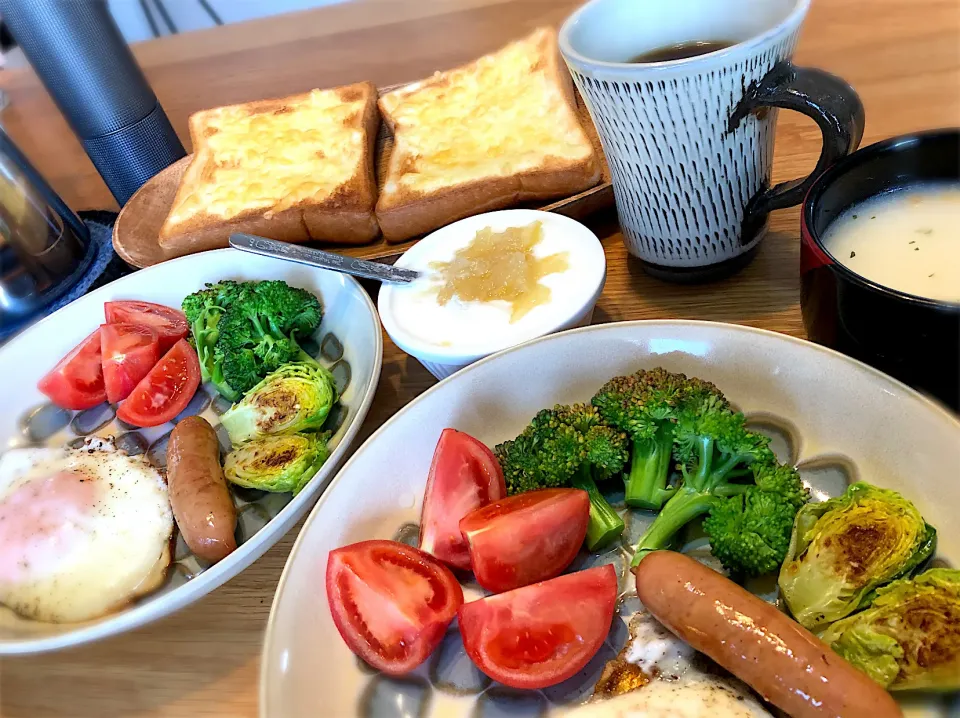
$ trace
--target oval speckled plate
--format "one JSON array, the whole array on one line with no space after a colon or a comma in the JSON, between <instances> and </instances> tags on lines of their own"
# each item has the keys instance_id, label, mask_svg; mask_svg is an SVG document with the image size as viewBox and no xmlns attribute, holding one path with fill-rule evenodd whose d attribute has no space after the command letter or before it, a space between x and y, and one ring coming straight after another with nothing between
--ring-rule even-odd
<instances>
[{"instance_id":1,"label":"oval speckled plate","mask_svg":"<svg viewBox=\"0 0 960 718\"><path fill-rule=\"evenodd\" d=\"M352 277L228 249L176 259L126 276L79 299L30 328L0 348L3 407L0 417L0 452L19 446L51 446L82 442L84 436L115 436L119 447L134 455L146 452L154 464L165 464L166 441L174 423L142 430L122 425L115 417L115 407L106 404L81 412L67 412L52 405L35 389L38 380L103 320L103 302L131 298L179 307L183 297L208 283L223 279L251 280L279 279L314 292L324 304L324 317L318 332L304 347L330 368L343 391L331 457L297 496L239 489L231 491L238 509L238 550L212 567L192 555L180 539L164 586L114 614L82 624L52 624L23 619L0 605L0 655L57 650L129 630L168 614L200 598L242 571L281 538L312 506L343 459L370 406L379 380L382 356L382 336L376 310L367 294ZM180 417L200 413L216 426L219 414L229 407L208 387L202 387ZM230 442L223 431L220 443Z\"/></svg>"},{"instance_id":2,"label":"oval speckled plate","mask_svg":"<svg viewBox=\"0 0 960 718\"><path fill-rule=\"evenodd\" d=\"M370 538L395 538L415 543L423 489L434 448L443 427L460 428L490 445L514 436L541 407L587 399L610 377L657 365L713 381L749 416L754 427L771 435L779 458L796 463L818 500L842 492L849 482L860 479L903 491L940 531L939 559L960 562L960 526L953 516L960 501L960 424L952 415L893 379L831 350L783 335L733 325L683 321L646 321L595 326L550 336L492 356L451 376L399 412L362 446L334 480L306 522L284 569L271 612L261 666L261 715L265 718L320 715L372 718L455 716L554 716L589 697L605 661L616 655L626 639L625 621L637 610L626 568L630 541L638 537L650 515L631 511L624 545L598 556L581 555L573 569L606 562L615 564L622 579L621 621L615 620L607 643L579 676L542 691L518 692L493 683L470 664L454 627L429 661L404 679L391 679L362 666L341 640L328 612L324 581L327 553L335 547ZM946 697L916 700L907 715L943 715L949 710ZM482 595L475 584L465 585L466 600Z\"/></svg>"}]
</instances>

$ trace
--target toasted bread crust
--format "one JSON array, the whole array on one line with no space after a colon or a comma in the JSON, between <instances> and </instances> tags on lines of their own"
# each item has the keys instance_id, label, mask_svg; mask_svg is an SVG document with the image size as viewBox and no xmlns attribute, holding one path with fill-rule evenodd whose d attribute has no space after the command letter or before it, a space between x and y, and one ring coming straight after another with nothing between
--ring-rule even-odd
<instances>
[{"instance_id":1,"label":"toasted bread crust","mask_svg":"<svg viewBox=\"0 0 960 718\"><path fill-rule=\"evenodd\" d=\"M334 89L342 102L362 102L362 108L343 123L364 134L363 151L353 175L323 198L309 197L279 209L259 207L240 211L227 218L201 211L185 218L175 219L175 212L212 177L214 157L207 144L208 137L218 131L209 124L213 114L223 109L240 109L249 116L295 112L297 105L307 101L312 93L304 93L284 98L256 101L232 107L201 111L191 116L189 126L195 152L180 184L169 215L160 232L159 243L166 256L170 257L226 246L231 232L249 232L289 242L313 240L355 244L367 242L375 238L379 231L374 212L376 189L374 162L374 147L379 121L376 103L376 90L372 83L364 82ZM251 170L250 182L260 181L255 171Z\"/></svg>"},{"instance_id":2,"label":"toasted bread crust","mask_svg":"<svg viewBox=\"0 0 960 718\"><path fill-rule=\"evenodd\" d=\"M540 70L559 91L570 121L579 131L582 156L575 158L554 156L547 147L536 167L506 176L493 176L461 182L451 181L448 185L429 191L421 191L405 185L400 179L414 167L417 160L404 146L404 125L398 118L398 110L407 99L425 91L443 90L452 84L451 74L468 71L479 62L496 58L498 53L381 96L379 106L387 124L397 137L388 166L388 175L376 207L377 218L386 241L401 241L430 231L442 225L477 213L506 207L525 201L548 199L585 190L600 180L600 165L592 146L578 121L572 79L561 64L555 31L541 28L520 43L534 41L536 50L535 70Z\"/></svg>"},{"instance_id":3,"label":"toasted bread crust","mask_svg":"<svg viewBox=\"0 0 960 718\"><path fill-rule=\"evenodd\" d=\"M507 208L522 202L556 197L591 187L599 181L600 175L595 163L567 164L561 167L550 162L542 171L526 173L507 178L493 178L447 188L430 194L396 194L386 203L382 194L377 206L377 219L384 237L389 242L399 242L428 232L450 222L484 212Z\"/></svg>"},{"instance_id":4,"label":"toasted bread crust","mask_svg":"<svg viewBox=\"0 0 960 718\"><path fill-rule=\"evenodd\" d=\"M381 233L374 210L377 199L377 189L375 169L375 148L380 119L376 98L376 89L371 82L358 83L366 97L360 124L365 135L365 150L363 163L359 172L323 205L303 206L303 221L310 239L324 239L331 242L349 244L363 244L372 240Z\"/></svg>"}]
</instances>

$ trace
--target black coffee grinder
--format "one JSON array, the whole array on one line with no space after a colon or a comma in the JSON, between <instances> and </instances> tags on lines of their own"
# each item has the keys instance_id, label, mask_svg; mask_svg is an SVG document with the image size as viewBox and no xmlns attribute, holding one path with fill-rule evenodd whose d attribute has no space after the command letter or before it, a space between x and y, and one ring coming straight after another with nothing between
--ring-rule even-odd
<instances>
[{"instance_id":1,"label":"black coffee grinder","mask_svg":"<svg viewBox=\"0 0 960 718\"><path fill-rule=\"evenodd\" d=\"M0 14L120 206L152 176L185 155L185 150L111 16L105 0L0 0ZM77 288L89 275L97 249L89 227L59 198L7 136L0 131L0 337L38 317Z\"/></svg>"}]
</instances>

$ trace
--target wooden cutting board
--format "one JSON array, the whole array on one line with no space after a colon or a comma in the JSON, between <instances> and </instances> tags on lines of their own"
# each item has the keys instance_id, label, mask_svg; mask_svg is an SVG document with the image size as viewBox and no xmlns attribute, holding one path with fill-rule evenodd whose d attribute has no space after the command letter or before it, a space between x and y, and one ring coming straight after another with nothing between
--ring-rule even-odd
<instances>
[{"instance_id":1,"label":"wooden cutting board","mask_svg":"<svg viewBox=\"0 0 960 718\"><path fill-rule=\"evenodd\" d=\"M118 255L130 265L141 268L156 264L166 259L158 243L159 231L169 212L181 179L192 157L187 156L166 168L145 183L128 201L119 214L113 230L113 244ZM577 194L547 203L526 204L521 206L555 212L578 220L612 205L614 201L610 169L605 160L598 135L586 108L579 97L577 107L584 129L594 145L601 162L601 179L597 185ZM381 236L367 245L332 245L328 243L310 243L347 256L392 262L417 241L416 239L398 243L388 243ZM383 182L393 145L393 138L386 123L381 123L376 148L376 165L378 186ZM403 86L397 85L379 89L381 93Z\"/></svg>"}]
</instances>

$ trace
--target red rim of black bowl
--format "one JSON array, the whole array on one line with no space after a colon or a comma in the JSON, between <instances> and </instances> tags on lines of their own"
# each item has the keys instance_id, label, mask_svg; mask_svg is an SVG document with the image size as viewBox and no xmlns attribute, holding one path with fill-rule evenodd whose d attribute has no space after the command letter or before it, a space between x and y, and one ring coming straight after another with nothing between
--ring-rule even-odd
<instances>
[{"instance_id":1,"label":"red rim of black bowl","mask_svg":"<svg viewBox=\"0 0 960 718\"><path fill-rule=\"evenodd\" d=\"M833 256L823 245L820 237L812 231L816 216L816 206L820 198L836 179L855 166L882 154L901 152L910 146L921 142L954 136L960 140L960 128L944 128L893 137L862 148L838 161L818 177L808 192L803 202L801 216L801 241L807 242L823 264L842 275L849 281L873 291L911 304L937 308L960 313L960 303L933 299L900 291L877 283L853 271ZM917 183L928 181L917 177ZM960 186L960 176L956 180Z\"/></svg>"}]
</instances>

